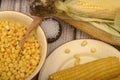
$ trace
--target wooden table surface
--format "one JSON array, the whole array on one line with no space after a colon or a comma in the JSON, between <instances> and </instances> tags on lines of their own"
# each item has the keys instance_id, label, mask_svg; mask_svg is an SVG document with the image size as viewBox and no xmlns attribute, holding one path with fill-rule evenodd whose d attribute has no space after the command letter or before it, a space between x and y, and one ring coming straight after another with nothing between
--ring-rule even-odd
<instances>
[{"instance_id":1,"label":"wooden table surface","mask_svg":"<svg viewBox=\"0 0 120 80\"><path fill-rule=\"evenodd\" d=\"M48 46L48 55L57 47L66 42L77 39L83 39L86 38L84 39L89 38L96 39L79 30L77 30L68 24L67 24L62 21L61 20L62 28L62 34L58 40L52 43L49 43ZM16 11L24 13L30 15L29 10L29 1L31 0L0 0L0 11L5 11L7 10L12 11L10 10L15 11ZM32 80L37 80L37 74L34 79ZM120 50L120 47L116 46L113 47L115 47Z\"/></svg>"}]
</instances>

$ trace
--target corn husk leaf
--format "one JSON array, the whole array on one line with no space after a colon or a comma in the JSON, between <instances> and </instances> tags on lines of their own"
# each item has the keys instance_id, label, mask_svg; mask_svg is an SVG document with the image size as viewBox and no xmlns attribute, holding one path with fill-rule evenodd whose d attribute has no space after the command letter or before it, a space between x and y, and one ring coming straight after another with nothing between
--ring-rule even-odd
<instances>
[{"instance_id":1,"label":"corn husk leaf","mask_svg":"<svg viewBox=\"0 0 120 80\"><path fill-rule=\"evenodd\" d=\"M77 21L70 19L63 19L64 21L70 24L74 27L81 31L82 31L94 37L95 38L99 39L108 43L115 45L120 45L120 37L118 36L114 36L114 35L109 33L94 26L89 24L89 23Z\"/></svg>"},{"instance_id":2,"label":"corn husk leaf","mask_svg":"<svg viewBox=\"0 0 120 80\"><path fill-rule=\"evenodd\" d=\"M111 27L104 23L91 22L88 22L93 25L95 26L93 27L96 27L102 30L115 36L116 36L120 37L120 33L119 32L115 30Z\"/></svg>"},{"instance_id":3,"label":"corn husk leaf","mask_svg":"<svg viewBox=\"0 0 120 80\"><path fill-rule=\"evenodd\" d=\"M116 14L114 21L114 25L113 28L114 28L120 32L120 8Z\"/></svg>"},{"instance_id":4,"label":"corn husk leaf","mask_svg":"<svg viewBox=\"0 0 120 80\"><path fill-rule=\"evenodd\" d=\"M76 20L80 21L91 22L98 22L111 23L115 23L111 20L104 19L96 18L83 17L72 14L68 14L70 13L66 14Z\"/></svg>"}]
</instances>

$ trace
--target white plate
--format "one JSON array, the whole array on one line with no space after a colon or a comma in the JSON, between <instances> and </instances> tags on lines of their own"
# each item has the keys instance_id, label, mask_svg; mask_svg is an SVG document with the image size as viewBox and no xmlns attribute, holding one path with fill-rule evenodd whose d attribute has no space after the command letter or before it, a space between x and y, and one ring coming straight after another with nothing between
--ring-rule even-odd
<instances>
[{"instance_id":1,"label":"white plate","mask_svg":"<svg viewBox=\"0 0 120 80\"><path fill-rule=\"evenodd\" d=\"M38 80L48 80L48 76L52 73L62 69L66 69L65 68L73 66L75 59L73 56L76 54L79 54L80 58L80 64L81 64L91 61L101 58L111 56L115 56L120 58L120 52L116 49L110 45L100 41L89 39L80 39L82 40L77 40L71 41L67 43L66 43L54 50L51 54L47 59L39 75L39 76ZM89 43L85 46L84 47L82 46L81 45L82 42L86 40ZM63 51L65 51L65 49L69 49L71 50L69 54L67 54ZM91 48L95 48L96 50L96 52L94 53L91 52Z\"/></svg>"}]
</instances>

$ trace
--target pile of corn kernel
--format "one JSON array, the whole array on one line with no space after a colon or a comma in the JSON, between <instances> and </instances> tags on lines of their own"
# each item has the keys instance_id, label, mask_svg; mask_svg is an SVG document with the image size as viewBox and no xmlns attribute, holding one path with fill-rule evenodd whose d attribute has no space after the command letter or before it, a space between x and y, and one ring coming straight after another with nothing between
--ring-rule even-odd
<instances>
[{"instance_id":1,"label":"pile of corn kernel","mask_svg":"<svg viewBox=\"0 0 120 80\"><path fill-rule=\"evenodd\" d=\"M36 67L39 63L41 55L40 54L40 50L41 46L38 42L35 36L35 33L34 32L30 34L29 38L28 38L24 44L22 49L19 47L18 43L23 36L25 34L26 30L25 26L20 25L22 24L6 21L0 21L0 66L1 64L0 69L0 80L25 80L25 78L26 78L31 75L31 74L35 69Z\"/></svg>"}]
</instances>

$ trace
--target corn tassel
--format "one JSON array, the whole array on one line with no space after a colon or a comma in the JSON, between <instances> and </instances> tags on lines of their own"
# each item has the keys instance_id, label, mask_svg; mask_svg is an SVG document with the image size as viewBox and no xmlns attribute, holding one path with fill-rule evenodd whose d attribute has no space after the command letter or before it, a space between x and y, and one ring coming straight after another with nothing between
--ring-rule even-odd
<instances>
[{"instance_id":1,"label":"corn tassel","mask_svg":"<svg viewBox=\"0 0 120 80\"><path fill-rule=\"evenodd\" d=\"M85 64L80 65L70 68L60 71L57 72L52 74L49 76L49 80L109 80L114 78L118 76L119 74L120 76L120 64L118 58L114 57L107 57L109 58L104 58L91 62L89 62Z\"/></svg>"}]
</instances>

